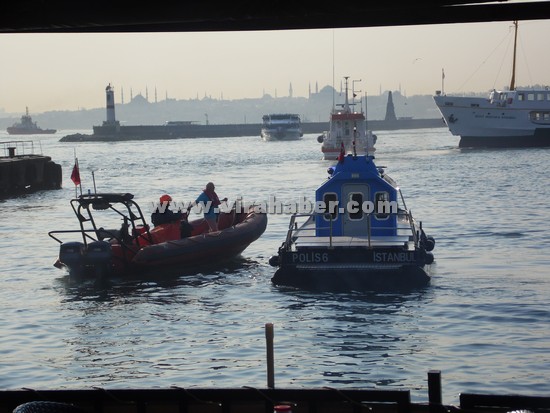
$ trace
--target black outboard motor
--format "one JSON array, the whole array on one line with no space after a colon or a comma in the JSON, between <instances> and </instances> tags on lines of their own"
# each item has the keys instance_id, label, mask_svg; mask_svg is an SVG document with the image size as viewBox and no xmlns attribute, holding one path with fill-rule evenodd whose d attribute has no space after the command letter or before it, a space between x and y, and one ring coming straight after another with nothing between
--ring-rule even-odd
<instances>
[{"instance_id":1,"label":"black outboard motor","mask_svg":"<svg viewBox=\"0 0 550 413\"><path fill-rule=\"evenodd\" d=\"M110 274L112 265L112 254L111 243L104 241L95 241L88 244L88 247L86 253L86 266L92 271L96 278L101 278Z\"/></svg>"},{"instance_id":2,"label":"black outboard motor","mask_svg":"<svg viewBox=\"0 0 550 413\"><path fill-rule=\"evenodd\" d=\"M84 262L84 244L80 242L68 242L60 244L59 258L59 262L68 269L70 275L79 275L82 273Z\"/></svg>"}]
</instances>

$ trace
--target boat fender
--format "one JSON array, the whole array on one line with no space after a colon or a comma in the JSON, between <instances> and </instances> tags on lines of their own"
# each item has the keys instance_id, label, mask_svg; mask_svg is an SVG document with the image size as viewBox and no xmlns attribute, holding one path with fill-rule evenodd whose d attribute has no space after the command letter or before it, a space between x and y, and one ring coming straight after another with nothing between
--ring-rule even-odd
<instances>
[{"instance_id":1,"label":"boat fender","mask_svg":"<svg viewBox=\"0 0 550 413\"><path fill-rule=\"evenodd\" d=\"M38 401L33 401L24 403L17 406L13 411L13 413L35 413L39 412L46 413L83 413L86 411L74 405L66 403L49 401Z\"/></svg>"},{"instance_id":2,"label":"boat fender","mask_svg":"<svg viewBox=\"0 0 550 413\"><path fill-rule=\"evenodd\" d=\"M280 266L279 265L279 257L278 255L274 255L269 258L269 264L274 267Z\"/></svg>"},{"instance_id":3,"label":"boat fender","mask_svg":"<svg viewBox=\"0 0 550 413\"><path fill-rule=\"evenodd\" d=\"M324 139L324 136L323 135L319 135L317 138L318 143L323 143Z\"/></svg>"},{"instance_id":4,"label":"boat fender","mask_svg":"<svg viewBox=\"0 0 550 413\"><path fill-rule=\"evenodd\" d=\"M435 245L435 239L431 236L426 237L424 244L426 251L431 251L434 249Z\"/></svg>"},{"instance_id":5,"label":"boat fender","mask_svg":"<svg viewBox=\"0 0 550 413\"><path fill-rule=\"evenodd\" d=\"M425 257L425 263L428 265L432 264L434 261L434 255L432 253L428 252L426 252Z\"/></svg>"}]
</instances>

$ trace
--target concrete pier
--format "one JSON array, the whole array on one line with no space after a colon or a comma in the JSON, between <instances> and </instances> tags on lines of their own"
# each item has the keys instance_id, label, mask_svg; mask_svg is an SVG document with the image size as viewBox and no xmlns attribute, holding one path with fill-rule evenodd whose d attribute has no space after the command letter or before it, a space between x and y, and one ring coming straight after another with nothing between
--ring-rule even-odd
<instances>
[{"instance_id":1,"label":"concrete pier","mask_svg":"<svg viewBox=\"0 0 550 413\"><path fill-rule=\"evenodd\" d=\"M46 189L60 189L62 182L62 170L61 165L57 164L48 156L33 154L33 146L31 141L15 141L11 142L0 142L0 146L3 150L3 156L0 156L0 197L4 197Z\"/></svg>"}]
</instances>

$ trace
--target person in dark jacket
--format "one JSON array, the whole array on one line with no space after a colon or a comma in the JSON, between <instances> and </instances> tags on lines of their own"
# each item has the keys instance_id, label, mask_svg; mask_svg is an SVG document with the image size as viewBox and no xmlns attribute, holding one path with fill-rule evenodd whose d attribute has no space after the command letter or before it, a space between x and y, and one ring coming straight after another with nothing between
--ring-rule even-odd
<instances>
[{"instance_id":1,"label":"person in dark jacket","mask_svg":"<svg viewBox=\"0 0 550 413\"><path fill-rule=\"evenodd\" d=\"M160 204L167 204L163 211L159 206L151 215L151 221L155 227L156 226L173 222L181 220L187 216L180 212L175 212L170 209L170 202L172 202L171 195L165 194L160 197Z\"/></svg>"}]
</instances>

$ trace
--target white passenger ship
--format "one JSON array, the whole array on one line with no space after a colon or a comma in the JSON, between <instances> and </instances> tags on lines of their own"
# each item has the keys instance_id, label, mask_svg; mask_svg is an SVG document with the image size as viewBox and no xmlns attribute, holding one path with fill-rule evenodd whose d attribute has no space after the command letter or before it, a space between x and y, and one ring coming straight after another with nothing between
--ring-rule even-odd
<instances>
[{"instance_id":1,"label":"white passenger ship","mask_svg":"<svg viewBox=\"0 0 550 413\"><path fill-rule=\"evenodd\" d=\"M488 97L469 97L449 96L437 90L434 99L451 133L456 136L460 136L459 147L537 147L550 146L550 91L548 87L528 88L515 88L515 67L516 45L515 40L512 77L509 89L503 91L493 90ZM515 24L515 38L517 41L517 20Z\"/></svg>"},{"instance_id":2,"label":"white passenger ship","mask_svg":"<svg viewBox=\"0 0 550 413\"><path fill-rule=\"evenodd\" d=\"M296 140L300 139L303 135L301 125L301 120L299 114L269 114L263 116L263 121L261 131L261 136L264 141L273 141Z\"/></svg>"}]
</instances>

